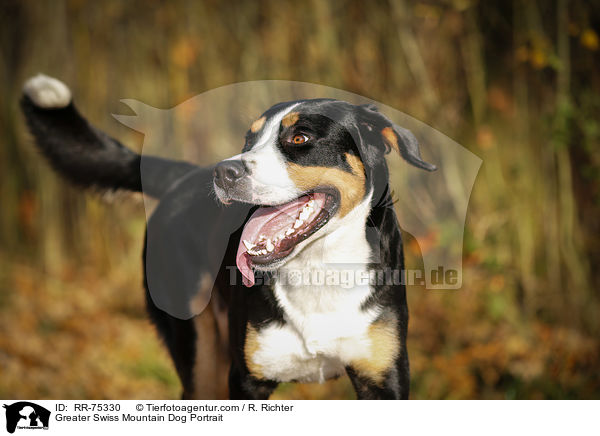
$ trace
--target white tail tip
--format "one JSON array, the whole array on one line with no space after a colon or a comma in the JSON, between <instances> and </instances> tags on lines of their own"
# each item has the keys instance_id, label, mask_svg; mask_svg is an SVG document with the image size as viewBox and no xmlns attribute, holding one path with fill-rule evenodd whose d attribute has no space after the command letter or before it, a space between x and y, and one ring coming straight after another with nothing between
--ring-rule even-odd
<instances>
[{"instance_id":1,"label":"white tail tip","mask_svg":"<svg viewBox=\"0 0 600 436\"><path fill-rule=\"evenodd\" d=\"M41 74L40 74L28 79L24 86L23 91L33 102L36 106L47 109L56 108L62 108L67 106L71 100L71 93L68 87L62 82L57 79Z\"/></svg>"}]
</instances>

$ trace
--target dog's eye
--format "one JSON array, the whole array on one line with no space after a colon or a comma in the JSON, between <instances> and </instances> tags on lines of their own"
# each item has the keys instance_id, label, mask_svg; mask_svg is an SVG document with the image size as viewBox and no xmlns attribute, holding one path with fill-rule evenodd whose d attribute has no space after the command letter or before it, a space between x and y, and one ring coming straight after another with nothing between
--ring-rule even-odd
<instances>
[{"instance_id":1,"label":"dog's eye","mask_svg":"<svg viewBox=\"0 0 600 436\"><path fill-rule=\"evenodd\" d=\"M310 139L307 135L303 134L297 134L292 137L290 142L295 145L298 145L306 143Z\"/></svg>"}]
</instances>

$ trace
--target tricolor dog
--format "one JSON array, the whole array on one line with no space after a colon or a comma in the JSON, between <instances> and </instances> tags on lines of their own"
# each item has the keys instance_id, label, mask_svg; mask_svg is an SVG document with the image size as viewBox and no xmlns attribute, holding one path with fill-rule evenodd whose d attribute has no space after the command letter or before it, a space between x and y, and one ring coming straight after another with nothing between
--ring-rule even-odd
<instances>
[{"instance_id":1,"label":"tricolor dog","mask_svg":"<svg viewBox=\"0 0 600 436\"><path fill-rule=\"evenodd\" d=\"M280 382L321 382L347 373L360 399L406 399L409 394L409 364L406 346L408 314L404 284L370 279L382 270L403 271L402 238L392 203L385 154L395 150L410 164L430 172L436 167L422 160L416 139L409 131L394 124L372 105L355 105L332 99L301 100L276 104L250 124L241 153L209 168L153 157L140 156L89 124L76 110L69 90L61 81L40 75L27 81L21 105L38 146L56 170L77 185L107 190L120 189L141 192L161 200L148 223L145 251L145 282L148 312L170 352L183 386L183 398L267 399ZM190 316L179 316L182 305L190 308Z\"/></svg>"}]
</instances>

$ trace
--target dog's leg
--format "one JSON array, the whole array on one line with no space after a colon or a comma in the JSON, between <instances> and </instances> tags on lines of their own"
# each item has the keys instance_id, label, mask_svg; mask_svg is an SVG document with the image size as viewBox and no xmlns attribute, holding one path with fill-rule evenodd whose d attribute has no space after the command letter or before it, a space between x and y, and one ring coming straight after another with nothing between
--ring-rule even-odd
<instances>
[{"instance_id":1,"label":"dog's leg","mask_svg":"<svg viewBox=\"0 0 600 436\"><path fill-rule=\"evenodd\" d=\"M409 391L409 364L406 346L406 322L397 322L397 315L388 315L378 320L371 325L368 335L371 342L371 352L368 357L355 360L347 366L346 371L355 389L358 399L408 399ZM399 315L406 319L407 313Z\"/></svg>"},{"instance_id":2,"label":"dog's leg","mask_svg":"<svg viewBox=\"0 0 600 436\"><path fill-rule=\"evenodd\" d=\"M238 368L232 365L229 376L229 395L230 399L266 400L278 386L278 382L267 380L260 380L250 375L246 370Z\"/></svg>"},{"instance_id":3,"label":"dog's leg","mask_svg":"<svg viewBox=\"0 0 600 436\"><path fill-rule=\"evenodd\" d=\"M394 366L385 373L375 378L370 375L360 372L352 366L347 367L346 371L354 387L358 399L372 400L379 399L408 399L409 393L409 375L408 358L405 352L397 360Z\"/></svg>"},{"instance_id":4,"label":"dog's leg","mask_svg":"<svg viewBox=\"0 0 600 436\"><path fill-rule=\"evenodd\" d=\"M212 302L197 316L189 320L180 320L155 307L148 292L147 294L148 310L152 320L168 348L183 388L182 399L228 399L227 381L229 365L229 355L226 341L227 335L223 336L219 322L212 308Z\"/></svg>"},{"instance_id":5,"label":"dog's leg","mask_svg":"<svg viewBox=\"0 0 600 436\"><path fill-rule=\"evenodd\" d=\"M216 301L218 295L214 293L211 301L204 311L194 318L194 324L196 333L194 366L193 367L193 393L185 399L228 399L228 372L230 364L228 349L228 338L226 322L226 315L222 313ZM225 316L225 322L221 321Z\"/></svg>"},{"instance_id":6,"label":"dog's leg","mask_svg":"<svg viewBox=\"0 0 600 436\"><path fill-rule=\"evenodd\" d=\"M213 292L210 301L197 316L188 320L182 320L174 317L156 307L152 299L145 280L146 292L146 300L148 312L160 335L166 344L173 361L183 388L182 399L228 399L227 379L230 362L227 339L228 339L226 309L217 291Z\"/></svg>"}]
</instances>

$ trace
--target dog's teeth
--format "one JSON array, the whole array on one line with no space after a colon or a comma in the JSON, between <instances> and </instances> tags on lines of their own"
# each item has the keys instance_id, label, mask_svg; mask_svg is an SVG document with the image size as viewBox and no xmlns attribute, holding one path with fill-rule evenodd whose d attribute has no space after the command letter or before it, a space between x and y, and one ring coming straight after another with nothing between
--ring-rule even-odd
<instances>
[{"instance_id":1,"label":"dog's teeth","mask_svg":"<svg viewBox=\"0 0 600 436\"><path fill-rule=\"evenodd\" d=\"M305 208L300 214L299 217L299 219L304 221L305 220L310 216L311 212L311 211Z\"/></svg>"},{"instance_id":2,"label":"dog's teeth","mask_svg":"<svg viewBox=\"0 0 600 436\"><path fill-rule=\"evenodd\" d=\"M274 250L274 246L271 240L272 239L268 239L266 245L266 249L268 252L272 252Z\"/></svg>"},{"instance_id":3,"label":"dog's teeth","mask_svg":"<svg viewBox=\"0 0 600 436\"><path fill-rule=\"evenodd\" d=\"M259 241L263 241L267 239L267 238L264 234L260 234L259 237L258 241L261 242Z\"/></svg>"},{"instance_id":4,"label":"dog's teeth","mask_svg":"<svg viewBox=\"0 0 600 436\"><path fill-rule=\"evenodd\" d=\"M297 219L294 224L294 229L297 229L304 224L304 221L300 219Z\"/></svg>"},{"instance_id":5,"label":"dog's teeth","mask_svg":"<svg viewBox=\"0 0 600 436\"><path fill-rule=\"evenodd\" d=\"M294 229L292 228L288 228L290 229L286 230L285 235L288 236L294 233Z\"/></svg>"},{"instance_id":6,"label":"dog's teeth","mask_svg":"<svg viewBox=\"0 0 600 436\"><path fill-rule=\"evenodd\" d=\"M307 204L306 206L312 209L313 208L315 204L314 200L311 199Z\"/></svg>"},{"instance_id":7,"label":"dog's teeth","mask_svg":"<svg viewBox=\"0 0 600 436\"><path fill-rule=\"evenodd\" d=\"M256 245L246 240L243 240L243 244L244 244L248 251L252 250Z\"/></svg>"},{"instance_id":8,"label":"dog's teeth","mask_svg":"<svg viewBox=\"0 0 600 436\"><path fill-rule=\"evenodd\" d=\"M265 255L269 252L265 249L261 249L263 250L260 250L259 254L261 255Z\"/></svg>"},{"instance_id":9,"label":"dog's teeth","mask_svg":"<svg viewBox=\"0 0 600 436\"><path fill-rule=\"evenodd\" d=\"M248 254L255 256L259 254L258 252L250 249L248 250Z\"/></svg>"}]
</instances>

